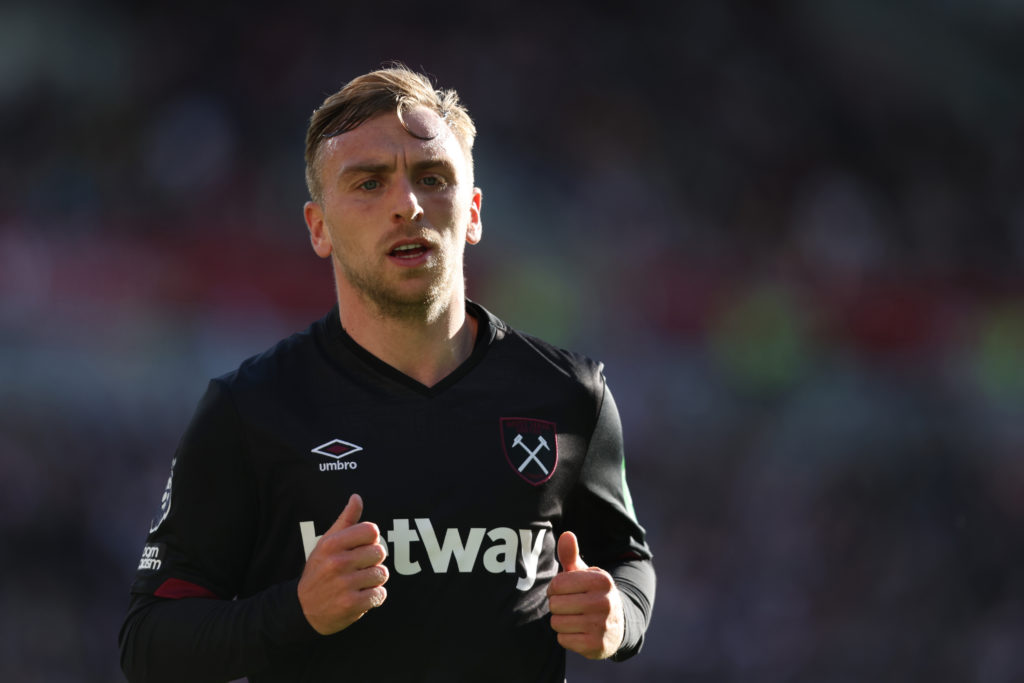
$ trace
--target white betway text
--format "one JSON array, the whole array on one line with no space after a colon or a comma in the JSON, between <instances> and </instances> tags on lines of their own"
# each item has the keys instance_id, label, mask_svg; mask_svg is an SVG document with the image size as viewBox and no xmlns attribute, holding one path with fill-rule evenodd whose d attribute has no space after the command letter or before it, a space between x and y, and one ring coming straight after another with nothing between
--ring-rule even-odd
<instances>
[{"instance_id":1,"label":"white betway text","mask_svg":"<svg viewBox=\"0 0 1024 683\"><path fill-rule=\"evenodd\" d=\"M525 591L531 588L536 580L538 563L543 546L545 528L536 529L536 537L532 530L501 527L490 529L471 527L465 539L458 529L450 528L443 530L443 540L439 540L430 518L394 519L391 528L381 535L390 544L389 553L395 573L411 576L423 570L422 562L413 559L413 548L421 543L431 569L434 573L448 573L454 560L458 572L471 573L478 562L485 537L489 542L481 561L483 569L491 573L516 573L517 557L521 562L526 574L518 578L516 586L518 590ZM313 521L304 521L299 524L306 560L319 540Z\"/></svg>"}]
</instances>

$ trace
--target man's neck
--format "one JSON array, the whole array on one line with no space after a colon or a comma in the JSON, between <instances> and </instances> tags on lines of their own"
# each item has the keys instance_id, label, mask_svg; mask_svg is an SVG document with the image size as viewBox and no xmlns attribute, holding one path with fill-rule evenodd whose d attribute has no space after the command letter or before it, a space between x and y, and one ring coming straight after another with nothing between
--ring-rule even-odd
<instances>
[{"instance_id":1,"label":"man's neck","mask_svg":"<svg viewBox=\"0 0 1024 683\"><path fill-rule=\"evenodd\" d=\"M449 375L471 355L477 335L478 321L466 313L464 294L436 316L417 318L399 318L383 316L362 303L353 305L339 297L339 308L342 325L349 336L360 346L379 359L427 387L433 386Z\"/></svg>"}]
</instances>

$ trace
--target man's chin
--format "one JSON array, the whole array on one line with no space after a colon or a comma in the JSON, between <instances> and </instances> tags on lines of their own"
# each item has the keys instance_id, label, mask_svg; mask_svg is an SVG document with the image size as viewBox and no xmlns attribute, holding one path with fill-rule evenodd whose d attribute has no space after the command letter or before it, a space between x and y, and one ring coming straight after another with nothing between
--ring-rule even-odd
<instances>
[{"instance_id":1,"label":"man's chin","mask_svg":"<svg viewBox=\"0 0 1024 683\"><path fill-rule=\"evenodd\" d=\"M431 321L437 318L448 306L448 299L433 290L412 293L408 292L380 292L370 293L364 292L364 299L380 318L414 321Z\"/></svg>"},{"instance_id":2,"label":"man's chin","mask_svg":"<svg viewBox=\"0 0 1024 683\"><path fill-rule=\"evenodd\" d=\"M453 292L445 278L421 272L417 273L410 272L397 280L388 281L384 278L363 278L361 273L348 271L343 273L344 280L356 292L368 311L383 319L391 319L429 322L437 319L451 304Z\"/></svg>"}]
</instances>

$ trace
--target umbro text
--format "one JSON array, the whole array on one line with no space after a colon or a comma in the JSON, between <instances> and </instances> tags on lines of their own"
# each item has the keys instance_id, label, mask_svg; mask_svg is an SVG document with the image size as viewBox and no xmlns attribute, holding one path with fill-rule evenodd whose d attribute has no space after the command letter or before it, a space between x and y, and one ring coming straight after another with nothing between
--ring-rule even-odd
<instances>
[{"instance_id":1,"label":"umbro text","mask_svg":"<svg viewBox=\"0 0 1024 683\"><path fill-rule=\"evenodd\" d=\"M355 461L348 461L339 460L339 461L319 463L319 471L335 471L352 470L357 469L358 463Z\"/></svg>"}]
</instances>

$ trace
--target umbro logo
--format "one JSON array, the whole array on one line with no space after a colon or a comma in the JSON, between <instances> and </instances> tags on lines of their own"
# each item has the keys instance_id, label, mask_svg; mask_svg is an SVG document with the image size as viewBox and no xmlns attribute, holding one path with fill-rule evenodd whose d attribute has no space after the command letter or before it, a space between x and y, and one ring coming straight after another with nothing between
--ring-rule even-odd
<instances>
[{"instance_id":1,"label":"umbro logo","mask_svg":"<svg viewBox=\"0 0 1024 683\"><path fill-rule=\"evenodd\" d=\"M319 466L320 471L340 471L357 469L358 463L354 460L341 460L363 450L362 446L338 439L333 439L311 449L311 453L333 458L335 462L322 462Z\"/></svg>"}]
</instances>

